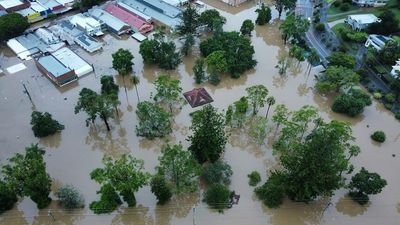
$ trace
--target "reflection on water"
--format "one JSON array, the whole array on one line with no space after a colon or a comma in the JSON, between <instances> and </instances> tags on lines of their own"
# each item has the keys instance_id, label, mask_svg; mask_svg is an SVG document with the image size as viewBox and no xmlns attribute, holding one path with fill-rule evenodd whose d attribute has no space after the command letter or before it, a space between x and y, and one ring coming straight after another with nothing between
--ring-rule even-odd
<instances>
[{"instance_id":1,"label":"reflection on water","mask_svg":"<svg viewBox=\"0 0 400 225\"><path fill-rule=\"evenodd\" d=\"M370 202L365 205L361 206L361 205L354 201L347 195L342 197L341 197L337 203L336 202L336 207L337 211L346 215L348 215L352 217L358 216L363 214L367 211L368 207L372 204Z\"/></svg>"},{"instance_id":2,"label":"reflection on water","mask_svg":"<svg viewBox=\"0 0 400 225\"><path fill-rule=\"evenodd\" d=\"M188 91L196 87L204 86L214 99L213 105L218 107L221 111L233 102L246 94L245 87L257 84L266 84L270 95L275 97L277 103L285 103L291 111L307 104L318 107L323 118L347 121L352 124L356 142L362 149L361 154L353 160L357 172L361 166L378 173L388 181L388 186L378 195L373 197L369 206L364 208L355 205L339 190L333 197L333 204L326 208L327 200L316 201L309 204L295 203L287 200L280 209L268 209L254 197L253 188L248 185L247 174L254 170L260 171L264 182L271 171L280 168L272 154L272 146L276 137L275 126L271 121L275 106L271 107L268 124L267 144L260 146L250 139L244 129L232 130L223 158L232 166L233 174L230 188L241 194L240 203L222 214L211 212L197 194L175 196L166 206L157 206L153 195L147 187L137 193L138 207L132 208L122 207L115 213L97 216L87 208L71 212L60 209L55 200L48 208L39 211L30 199L24 199L12 210L0 215L0 225L41 224L97 224L163 224L167 225L192 224L194 219L196 224L263 225L268 224L281 225L304 224L362 224L366 223L383 224L397 224L400 219L398 192L400 185L397 172L400 168L400 158L394 156L399 154L400 123L379 103L374 102L372 106L366 107L363 115L353 118L331 112L331 105L335 96L324 96L314 92L314 70L309 75L306 61L299 64L294 60L286 76L280 76L275 66L281 58L287 56L288 46L284 46L279 31L280 20L276 20L276 10L272 11L274 18L269 26L256 26L251 39L255 47L255 57L258 63L255 69L247 72L238 79L233 79L228 75L223 75L220 85L216 86L207 83L199 85L194 83L192 69L195 59L201 54L197 48L188 56L183 58L183 63L174 71L160 70L156 66L144 65L139 52L139 44L128 35L118 38L108 33L101 38L105 44L103 51L91 55L78 47L73 50L95 67L95 72L84 77L74 84L59 89L38 72L32 60L23 62L29 68L12 75L6 74L0 78L0 150L1 162L18 152L23 152L25 146L37 142L30 125L31 103L22 91L20 80L25 81L38 111L48 111L67 128L61 132L38 141L48 152L45 158L49 173L54 181L52 191L62 184L72 184L83 193L87 203L97 199L98 184L90 179L89 173L94 169L102 166L101 160L105 154L116 158L123 154L131 154L145 161L146 170L153 173L162 147L166 142L181 143L186 148L190 145L186 139L190 133L190 113L196 110L187 105L176 111L173 126L174 132L165 138L150 140L136 136L135 127L138 123L135 113L137 102L135 89L129 77L124 78L126 84L112 67L112 53L121 48L129 49L134 56L133 72L141 79L138 88L141 101L150 100L155 91L153 83L159 75L167 73L180 80L184 91ZM74 107L79 97L79 91L85 86L100 93L100 79L101 75L113 75L120 88L119 96L120 102L118 117L109 121L113 131L107 132L103 121L97 119L95 125L85 127L85 113L74 114ZM221 11L227 19L226 30L238 30L244 19L255 19L256 1L250 1L240 7L230 7L218 1L204 0ZM0 66L4 68L21 62L9 49L0 46L0 52L4 53ZM379 146L373 144L369 136L375 130L384 130L387 135L387 141ZM52 221L48 214L50 208L57 221ZM266 112L265 107L260 110L260 115ZM196 212L191 211L196 206Z\"/></svg>"}]
</instances>

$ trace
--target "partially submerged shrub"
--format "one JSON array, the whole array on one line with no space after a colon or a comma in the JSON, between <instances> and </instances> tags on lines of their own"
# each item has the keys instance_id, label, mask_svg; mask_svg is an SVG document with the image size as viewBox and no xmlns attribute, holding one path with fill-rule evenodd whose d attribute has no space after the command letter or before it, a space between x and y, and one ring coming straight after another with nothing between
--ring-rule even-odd
<instances>
[{"instance_id":1,"label":"partially submerged shrub","mask_svg":"<svg viewBox=\"0 0 400 225\"><path fill-rule=\"evenodd\" d=\"M375 141L382 143L386 140L386 136L384 132L382 131L376 131L371 135L371 139L373 139Z\"/></svg>"},{"instance_id":2,"label":"partially submerged shrub","mask_svg":"<svg viewBox=\"0 0 400 225\"><path fill-rule=\"evenodd\" d=\"M254 171L253 171L249 174L248 175L249 181L249 185L251 186L255 186L261 181L261 177L259 173L260 172Z\"/></svg>"}]
</instances>

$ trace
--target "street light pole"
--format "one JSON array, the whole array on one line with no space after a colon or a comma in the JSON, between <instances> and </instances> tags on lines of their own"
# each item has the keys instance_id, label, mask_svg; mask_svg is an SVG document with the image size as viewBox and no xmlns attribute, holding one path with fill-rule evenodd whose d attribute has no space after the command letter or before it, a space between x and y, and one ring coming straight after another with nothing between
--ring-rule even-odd
<instances>
[{"instance_id":1,"label":"street light pole","mask_svg":"<svg viewBox=\"0 0 400 225\"><path fill-rule=\"evenodd\" d=\"M28 91L26 86L24 82L22 80L21 82L24 89L24 93L27 94L28 97L33 106L34 106L34 104L30 94L29 91Z\"/></svg>"}]
</instances>

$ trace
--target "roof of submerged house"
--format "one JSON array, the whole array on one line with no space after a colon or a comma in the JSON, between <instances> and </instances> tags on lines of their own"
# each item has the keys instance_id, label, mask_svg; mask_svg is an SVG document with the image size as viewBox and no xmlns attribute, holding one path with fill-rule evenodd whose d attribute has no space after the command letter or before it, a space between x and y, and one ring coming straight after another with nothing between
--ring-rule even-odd
<instances>
[{"instance_id":1,"label":"roof of submerged house","mask_svg":"<svg viewBox=\"0 0 400 225\"><path fill-rule=\"evenodd\" d=\"M183 94L186 99L193 109L194 108L200 106L201 106L208 103L213 102L213 100L212 98L207 91L203 88L196 88Z\"/></svg>"}]
</instances>

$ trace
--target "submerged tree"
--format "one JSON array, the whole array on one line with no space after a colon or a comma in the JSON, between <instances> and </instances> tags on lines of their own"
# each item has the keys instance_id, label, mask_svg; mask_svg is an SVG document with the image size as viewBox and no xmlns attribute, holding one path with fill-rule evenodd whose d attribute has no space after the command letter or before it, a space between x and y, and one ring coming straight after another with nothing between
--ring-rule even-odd
<instances>
[{"instance_id":1,"label":"submerged tree","mask_svg":"<svg viewBox=\"0 0 400 225\"><path fill-rule=\"evenodd\" d=\"M344 113L352 117L356 116L363 112L364 108L372 104L371 98L368 94L361 90L355 89L351 89L346 93L342 94L335 98L335 99L332 106L332 111L340 113Z\"/></svg>"},{"instance_id":2,"label":"submerged tree","mask_svg":"<svg viewBox=\"0 0 400 225\"><path fill-rule=\"evenodd\" d=\"M133 71L132 70L133 63L132 61L134 57L133 56L130 52L129 50L120 48L119 50L112 54L113 61L112 59L112 62L113 68L118 71L119 74L123 76Z\"/></svg>"},{"instance_id":3,"label":"submerged tree","mask_svg":"<svg viewBox=\"0 0 400 225\"><path fill-rule=\"evenodd\" d=\"M279 29L281 30L283 39L285 44L292 38L298 40L304 37L306 31L309 29L310 23L307 19L299 15L295 15L291 14L287 16L287 17L284 21L280 26Z\"/></svg>"},{"instance_id":4,"label":"submerged tree","mask_svg":"<svg viewBox=\"0 0 400 225\"><path fill-rule=\"evenodd\" d=\"M290 10L295 8L296 1L294 0L274 0L274 5L276 9L277 10L279 15L278 17L280 18L283 11L284 10Z\"/></svg>"},{"instance_id":5,"label":"submerged tree","mask_svg":"<svg viewBox=\"0 0 400 225\"><path fill-rule=\"evenodd\" d=\"M224 51L224 57L227 63L228 68L228 72L232 78L239 78L242 73L255 67L258 62L252 58L255 52L250 40L248 38L244 37L237 32L224 32L220 34L201 42L200 47L201 54L205 57L207 57L216 51Z\"/></svg>"},{"instance_id":6,"label":"submerged tree","mask_svg":"<svg viewBox=\"0 0 400 225\"><path fill-rule=\"evenodd\" d=\"M266 102L266 100L268 93L268 89L263 85L256 85L246 88L246 91L248 95L247 97L251 104L253 109L253 115L256 115L260 107L263 107Z\"/></svg>"},{"instance_id":7,"label":"submerged tree","mask_svg":"<svg viewBox=\"0 0 400 225\"><path fill-rule=\"evenodd\" d=\"M279 156L279 160L282 166L281 170L277 171L273 178L280 182L272 184L268 179L266 188L272 193L277 196L273 205L277 206L285 194L294 201L309 202L320 196L331 196L334 191L344 186L344 177L342 177L342 172L349 171L353 168L349 162L350 158L356 156L359 151L355 151L358 147L352 144L354 139L350 125L346 123L333 120L333 121L326 123L317 115L317 109L309 106L306 106L298 111L292 113L290 117L284 122L284 126L278 139L273 146L274 150Z\"/></svg>"},{"instance_id":8,"label":"submerged tree","mask_svg":"<svg viewBox=\"0 0 400 225\"><path fill-rule=\"evenodd\" d=\"M206 181L209 184L215 184L219 183L224 184L229 184L231 181L231 177L233 174L233 172L230 165L224 161L220 160L217 161L206 165L205 166L202 175L202 179Z\"/></svg>"},{"instance_id":9,"label":"submerged tree","mask_svg":"<svg viewBox=\"0 0 400 225\"><path fill-rule=\"evenodd\" d=\"M118 206L122 204L122 202L119 196L114 187L110 184L106 184L101 186L100 190L95 193L100 194L100 200L98 201L94 201L90 203L89 208L96 214L109 213L114 211Z\"/></svg>"},{"instance_id":10,"label":"submerged tree","mask_svg":"<svg viewBox=\"0 0 400 225\"><path fill-rule=\"evenodd\" d=\"M220 14L217 10L213 9L212 9L204 11L200 16L199 19L200 24L206 26L209 30L213 32L217 32L222 31L222 25L226 23L226 19L222 16Z\"/></svg>"},{"instance_id":11,"label":"submerged tree","mask_svg":"<svg viewBox=\"0 0 400 225\"><path fill-rule=\"evenodd\" d=\"M217 184L212 185L204 194L204 201L211 207L220 211L224 211L222 210L230 207L231 192L227 186L226 185L217 183Z\"/></svg>"},{"instance_id":12,"label":"submerged tree","mask_svg":"<svg viewBox=\"0 0 400 225\"><path fill-rule=\"evenodd\" d=\"M190 128L193 132L193 135L189 136L189 140L191 143L189 149L197 160L201 164L208 161L210 162L214 162L218 160L224 152L224 150L227 139L224 128L225 123L224 118L212 105L207 105L198 111L193 114L192 123Z\"/></svg>"},{"instance_id":13,"label":"submerged tree","mask_svg":"<svg viewBox=\"0 0 400 225\"><path fill-rule=\"evenodd\" d=\"M369 200L369 196L367 195L377 194L381 192L382 190L387 184L386 180L380 177L380 175L376 173L371 173L363 167L362 168L357 174L355 174L351 179L351 181L349 185L350 193L350 197L355 201L362 205L366 204Z\"/></svg>"},{"instance_id":14,"label":"submerged tree","mask_svg":"<svg viewBox=\"0 0 400 225\"><path fill-rule=\"evenodd\" d=\"M254 30L254 26L253 22L249 19L245 20L244 20L240 29L240 31L242 35L246 35L251 36L251 32Z\"/></svg>"},{"instance_id":15,"label":"submerged tree","mask_svg":"<svg viewBox=\"0 0 400 225\"><path fill-rule=\"evenodd\" d=\"M268 97L267 97L266 101L268 105L266 116L267 119L268 117L269 111L271 106L275 104L276 101L274 97L272 96Z\"/></svg>"},{"instance_id":16,"label":"submerged tree","mask_svg":"<svg viewBox=\"0 0 400 225\"><path fill-rule=\"evenodd\" d=\"M199 175L201 167L188 150L184 150L181 144L173 145L167 144L162 150L162 154L159 158L159 164L157 167L158 174L166 178L166 179L174 185L173 191L177 193L184 192L192 192L196 190L197 186L195 178Z\"/></svg>"},{"instance_id":17,"label":"submerged tree","mask_svg":"<svg viewBox=\"0 0 400 225\"><path fill-rule=\"evenodd\" d=\"M0 180L0 214L1 214L6 211L12 209L17 201L18 200L15 191L11 188L9 184L2 180Z\"/></svg>"},{"instance_id":18,"label":"submerged tree","mask_svg":"<svg viewBox=\"0 0 400 225\"><path fill-rule=\"evenodd\" d=\"M189 55L189 54L191 50L193 45L195 44L195 40L193 34L187 34L185 38L185 41L181 49L181 53L185 55L185 56Z\"/></svg>"},{"instance_id":19,"label":"submerged tree","mask_svg":"<svg viewBox=\"0 0 400 225\"><path fill-rule=\"evenodd\" d=\"M133 85L134 83L136 94L137 94L138 102L140 102L140 99L138 89L137 87L140 82L140 78L136 75L133 75L131 78Z\"/></svg>"},{"instance_id":20,"label":"submerged tree","mask_svg":"<svg viewBox=\"0 0 400 225\"><path fill-rule=\"evenodd\" d=\"M84 200L83 196L76 188L71 185L65 185L61 187L60 187L55 194L55 195L59 200L61 206L67 209L81 208L84 207Z\"/></svg>"},{"instance_id":21,"label":"submerged tree","mask_svg":"<svg viewBox=\"0 0 400 225\"><path fill-rule=\"evenodd\" d=\"M199 18L200 16L196 9L190 4L188 4L188 5L182 13L182 19L180 24L176 26L176 30L179 35L195 34L197 28L199 25Z\"/></svg>"},{"instance_id":22,"label":"submerged tree","mask_svg":"<svg viewBox=\"0 0 400 225\"><path fill-rule=\"evenodd\" d=\"M163 102L167 104L169 108L171 113L172 113L174 104L175 105L180 105L183 103L183 99L181 96L182 88L178 79L174 79L169 75L161 75L155 80L154 84L155 84L156 93L153 100Z\"/></svg>"},{"instance_id":23,"label":"submerged tree","mask_svg":"<svg viewBox=\"0 0 400 225\"><path fill-rule=\"evenodd\" d=\"M158 201L157 204L163 205L164 204L168 201L169 201L172 196L172 189L164 177L160 175L155 175L151 180L150 184L151 188L151 192L155 195Z\"/></svg>"},{"instance_id":24,"label":"submerged tree","mask_svg":"<svg viewBox=\"0 0 400 225\"><path fill-rule=\"evenodd\" d=\"M168 134L172 132L171 123L171 115L162 108L155 105L155 104L145 101L138 103L136 113L139 119L139 123L136 127L136 134L139 136L143 136L149 139L153 139L157 137L163 137Z\"/></svg>"},{"instance_id":25,"label":"submerged tree","mask_svg":"<svg viewBox=\"0 0 400 225\"><path fill-rule=\"evenodd\" d=\"M153 64L157 64L160 68L170 70L176 69L181 62L181 55L176 50L176 46L174 42L170 41L166 41L163 35L159 38L149 39L145 40L140 44L140 48L139 52L142 56L145 63Z\"/></svg>"},{"instance_id":26,"label":"submerged tree","mask_svg":"<svg viewBox=\"0 0 400 225\"><path fill-rule=\"evenodd\" d=\"M114 189L118 196L122 196L123 200L127 203L130 208L136 205L136 199L134 194L142 187L147 184L150 177L148 173L143 171L144 169L144 162L129 155L124 154L120 159L114 160L108 156L104 157L103 160L104 168L98 168L94 170L90 173L91 178L97 182L102 185L102 189L108 185L112 188L106 188L109 189Z\"/></svg>"},{"instance_id":27,"label":"submerged tree","mask_svg":"<svg viewBox=\"0 0 400 225\"><path fill-rule=\"evenodd\" d=\"M324 73L317 77L317 83L315 84L315 88L320 92L324 93L329 92L339 92L341 88L342 89L346 89L351 87L359 83L359 75L352 70L344 67L330 66Z\"/></svg>"},{"instance_id":28,"label":"submerged tree","mask_svg":"<svg viewBox=\"0 0 400 225\"><path fill-rule=\"evenodd\" d=\"M45 151L36 144L25 148L25 154L18 153L9 159L9 163L3 166L2 173L4 176L4 181L6 181L9 186L9 190L13 190L20 197L26 196L31 198L32 201L36 203L37 207L40 209L47 207L51 201L49 195L51 191L51 179L48 173L46 173L46 164L43 158Z\"/></svg>"},{"instance_id":29,"label":"submerged tree","mask_svg":"<svg viewBox=\"0 0 400 225\"><path fill-rule=\"evenodd\" d=\"M209 80L211 84L217 85L220 81L220 74L225 73L228 71L228 66L227 61L225 57L225 52L223 51L216 51L207 56L206 60L208 68L210 75Z\"/></svg>"},{"instance_id":30,"label":"submerged tree","mask_svg":"<svg viewBox=\"0 0 400 225\"><path fill-rule=\"evenodd\" d=\"M255 13L256 12L258 13L257 17L256 22L257 25L261 25L268 24L270 21L272 17L271 14L271 9L263 3L262 3L260 7L261 8L256 9Z\"/></svg>"},{"instance_id":31,"label":"submerged tree","mask_svg":"<svg viewBox=\"0 0 400 225\"><path fill-rule=\"evenodd\" d=\"M202 59L197 59L195 62L195 64L192 69L194 74L195 82L198 84L202 83L206 78L204 67L204 60Z\"/></svg>"},{"instance_id":32,"label":"submerged tree","mask_svg":"<svg viewBox=\"0 0 400 225\"><path fill-rule=\"evenodd\" d=\"M89 116L86 120L87 127L91 121L93 124L98 115L104 122L106 126L108 131L110 131L110 127L108 121L108 119L113 117L113 111L116 105L120 101L108 97L104 95L100 95L88 88L83 88L79 94L79 98L76 106L75 107L75 115L81 111L85 111Z\"/></svg>"},{"instance_id":33,"label":"submerged tree","mask_svg":"<svg viewBox=\"0 0 400 225\"><path fill-rule=\"evenodd\" d=\"M63 130L65 127L56 120L53 119L51 114L47 112L42 113L37 111L33 111L31 115L31 123L33 132L36 137L45 137L54 134L59 131Z\"/></svg>"},{"instance_id":34,"label":"submerged tree","mask_svg":"<svg viewBox=\"0 0 400 225\"><path fill-rule=\"evenodd\" d=\"M102 76L100 81L101 83L101 94L107 98L109 98L113 105L118 117L118 111L117 106L120 105L119 99L118 96L119 90L118 85L115 84L113 76L105 75L106 76Z\"/></svg>"}]
</instances>

